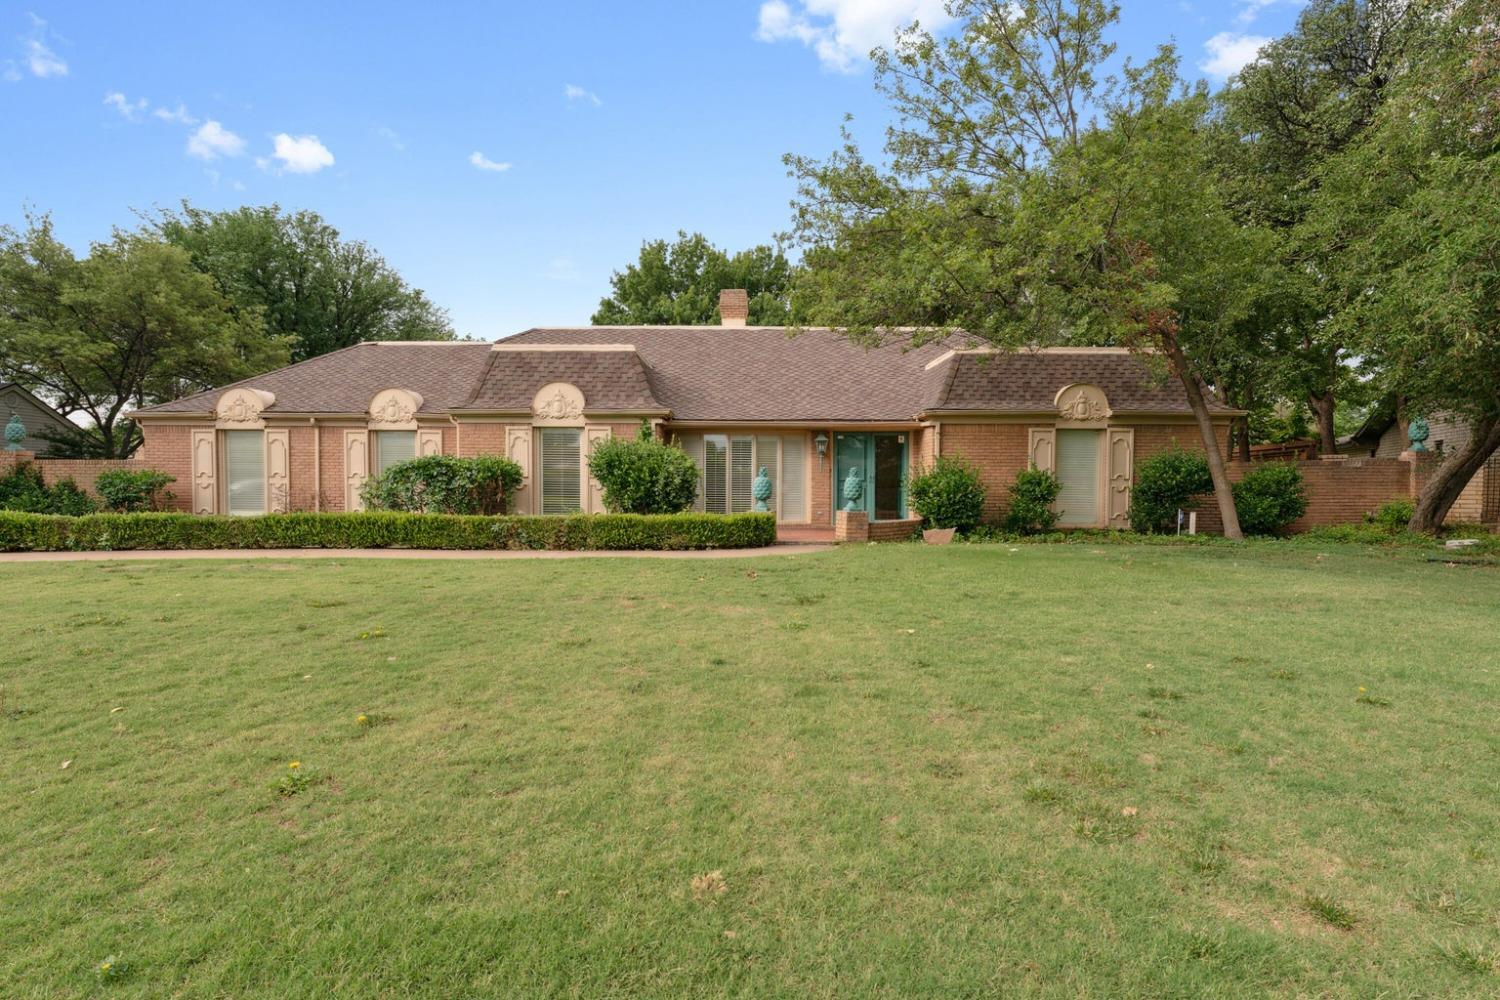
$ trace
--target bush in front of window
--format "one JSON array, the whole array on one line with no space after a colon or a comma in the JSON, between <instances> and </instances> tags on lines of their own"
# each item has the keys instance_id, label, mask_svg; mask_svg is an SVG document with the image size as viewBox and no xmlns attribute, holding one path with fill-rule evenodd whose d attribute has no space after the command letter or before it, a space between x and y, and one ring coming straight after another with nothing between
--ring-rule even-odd
<instances>
[{"instance_id":1,"label":"bush in front of window","mask_svg":"<svg viewBox=\"0 0 1500 1000\"><path fill-rule=\"evenodd\" d=\"M99 474L95 481L95 489L99 494L107 510L117 512L157 511L167 509L173 498L173 494L166 490L166 486L176 481L174 477L158 470L111 469Z\"/></svg>"},{"instance_id":2,"label":"bush in front of window","mask_svg":"<svg viewBox=\"0 0 1500 1000\"><path fill-rule=\"evenodd\" d=\"M986 492L976 468L966 461L952 457L939 457L931 468L914 477L909 484L910 506L923 518L926 528L954 528L966 534L982 521Z\"/></svg>"},{"instance_id":3,"label":"bush in front of window","mask_svg":"<svg viewBox=\"0 0 1500 1000\"><path fill-rule=\"evenodd\" d=\"M693 459L678 447L656 440L649 424L643 421L638 436L634 440L614 439L596 445L589 459L590 474L599 482L606 508L613 513L652 514L673 514L690 510L696 498L699 470Z\"/></svg>"},{"instance_id":4,"label":"bush in front of window","mask_svg":"<svg viewBox=\"0 0 1500 1000\"><path fill-rule=\"evenodd\" d=\"M491 455L463 458L447 455L437 455L417 458L393 464L380 474L369 478L362 489L362 497L368 509L400 512L469 515L492 515L502 513L509 499L522 484L523 472L518 464L506 458Z\"/></svg>"},{"instance_id":5,"label":"bush in front of window","mask_svg":"<svg viewBox=\"0 0 1500 1000\"><path fill-rule=\"evenodd\" d=\"M1212 492L1213 483L1206 457L1200 453L1186 451L1175 445L1138 463L1136 467L1137 481L1133 488L1128 515L1133 530L1144 533L1164 533L1176 529L1177 511L1190 510L1196 506L1195 497Z\"/></svg>"},{"instance_id":6,"label":"bush in front of window","mask_svg":"<svg viewBox=\"0 0 1500 1000\"><path fill-rule=\"evenodd\" d=\"M1249 535L1277 535L1306 513L1308 503L1306 487L1300 470L1291 463L1264 463L1256 466L1231 488L1242 531Z\"/></svg>"},{"instance_id":7,"label":"bush in front of window","mask_svg":"<svg viewBox=\"0 0 1500 1000\"><path fill-rule=\"evenodd\" d=\"M512 549L601 550L675 550L764 547L776 543L775 515L769 513L641 515L623 514L564 516L481 516L387 512L273 514L243 517L194 515L175 513L95 514L79 517L0 511L0 551L105 551L138 549L403 548L470 550Z\"/></svg>"},{"instance_id":8,"label":"bush in front of window","mask_svg":"<svg viewBox=\"0 0 1500 1000\"><path fill-rule=\"evenodd\" d=\"M1009 507L1004 522L1004 530L1017 534L1038 534L1050 531L1056 523L1057 514L1053 507L1061 488L1060 482L1052 472L1035 469L1025 469L1018 473L1014 484L1009 487Z\"/></svg>"}]
</instances>

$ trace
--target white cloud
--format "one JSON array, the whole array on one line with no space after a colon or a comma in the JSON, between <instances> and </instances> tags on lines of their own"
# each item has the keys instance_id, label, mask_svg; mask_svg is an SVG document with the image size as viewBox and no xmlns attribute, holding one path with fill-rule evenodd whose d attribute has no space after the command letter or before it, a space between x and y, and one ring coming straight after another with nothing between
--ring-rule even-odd
<instances>
[{"instance_id":1,"label":"white cloud","mask_svg":"<svg viewBox=\"0 0 1500 1000\"><path fill-rule=\"evenodd\" d=\"M166 122L191 126L198 124L199 120L188 112L184 105L179 102L175 109L168 109L160 106L152 111L153 116Z\"/></svg>"},{"instance_id":2,"label":"white cloud","mask_svg":"<svg viewBox=\"0 0 1500 1000\"><path fill-rule=\"evenodd\" d=\"M602 106L602 101L598 95L580 86L573 84L565 84L564 95L569 102L583 101L596 106Z\"/></svg>"},{"instance_id":3,"label":"white cloud","mask_svg":"<svg viewBox=\"0 0 1500 1000\"><path fill-rule=\"evenodd\" d=\"M69 71L68 64L55 54L48 46L38 39L28 39L27 44L27 65L33 75L42 78L67 75Z\"/></svg>"},{"instance_id":4,"label":"white cloud","mask_svg":"<svg viewBox=\"0 0 1500 1000\"><path fill-rule=\"evenodd\" d=\"M245 146L245 140L231 131L227 130L217 120L207 120L189 138L187 144L187 152L191 155L206 161L212 161L222 157L233 157L243 153Z\"/></svg>"},{"instance_id":5,"label":"white cloud","mask_svg":"<svg viewBox=\"0 0 1500 1000\"><path fill-rule=\"evenodd\" d=\"M468 158L470 164L481 171L498 172L503 172L511 169L512 164L508 162L498 162L488 159L482 152L475 150Z\"/></svg>"},{"instance_id":6,"label":"white cloud","mask_svg":"<svg viewBox=\"0 0 1500 1000\"><path fill-rule=\"evenodd\" d=\"M124 118L133 122L140 121L148 105L147 99L141 98L134 102L129 101L122 92L110 92L105 95L103 102L106 106L112 107Z\"/></svg>"},{"instance_id":7,"label":"white cloud","mask_svg":"<svg viewBox=\"0 0 1500 1000\"><path fill-rule=\"evenodd\" d=\"M898 29L918 20L926 29L937 29L950 22L943 0L794 0L796 8L786 0L767 0L760 5L756 38L762 42L796 41L813 49L825 68L841 72L853 72L874 47L891 45Z\"/></svg>"},{"instance_id":8,"label":"white cloud","mask_svg":"<svg viewBox=\"0 0 1500 1000\"><path fill-rule=\"evenodd\" d=\"M1257 19L1264 10L1280 5L1301 6L1305 4L1307 0L1238 0L1240 7L1235 19L1236 23L1242 27L1247 27Z\"/></svg>"},{"instance_id":9,"label":"white cloud","mask_svg":"<svg viewBox=\"0 0 1500 1000\"><path fill-rule=\"evenodd\" d=\"M1254 61L1260 49L1271 41L1269 37L1229 32L1220 32L1206 41L1207 57L1198 64L1202 71L1219 80L1225 80L1237 73L1245 66Z\"/></svg>"},{"instance_id":10,"label":"white cloud","mask_svg":"<svg viewBox=\"0 0 1500 1000\"><path fill-rule=\"evenodd\" d=\"M285 132L275 135L272 157L280 162L282 170L289 173L310 174L334 165L335 159L330 150L314 135L291 136Z\"/></svg>"}]
</instances>

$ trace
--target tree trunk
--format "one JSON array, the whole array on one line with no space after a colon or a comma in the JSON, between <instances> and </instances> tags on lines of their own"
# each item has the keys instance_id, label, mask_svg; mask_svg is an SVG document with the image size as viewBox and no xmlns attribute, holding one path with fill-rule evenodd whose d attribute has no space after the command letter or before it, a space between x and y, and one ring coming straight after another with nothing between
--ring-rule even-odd
<instances>
[{"instance_id":1,"label":"tree trunk","mask_svg":"<svg viewBox=\"0 0 1500 1000\"><path fill-rule=\"evenodd\" d=\"M1249 416L1237 418L1239 429L1238 445L1239 449L1239 460L1248 464L1252 459Z\"/></svg>"},{"instance_id":2,"label":"tree trunk","mask_svg":"<svg viewBox=\"0 0 1500 1000\"><path fill-rule=\"evenodd\" d=\"M1407 527L1411 531L1432 534L1439 529L1453 505L1476 473L1500 447L1500 414L1491 414L1472 424L1470 440L1463 448L1447 457L1437 469L1418 497L1413 516Z\"/></svg>"},{"instance_id":3,"label":"tree trunk","mask_svg":"<svg viewBox=\"0 0 1500 1000\"><path fill-rule=\"evenodd\" d=\"M1310 393L1307 400L1316 422L1320 453L1324 455L1337 455L1337 439L1335 427L1335 418L1336 400L1332 392L1321 395Z\"/></svg>"},{"instance_id":4,"label":"tree trunk","mask_svg":"<svg viewBox=\"0 0 1500 1000\"><path fill-rule=\"evenodd\" d=\"M1184 387L1191 410L1198 424L1213 482L1216 501L1220 512L1224 536L1238 541L1243 538L1224 459L1201 386L1191 372L1186 359L1173 333L1162 332L1160 338L1172 368Z\"/></svg>"}]
</instances>

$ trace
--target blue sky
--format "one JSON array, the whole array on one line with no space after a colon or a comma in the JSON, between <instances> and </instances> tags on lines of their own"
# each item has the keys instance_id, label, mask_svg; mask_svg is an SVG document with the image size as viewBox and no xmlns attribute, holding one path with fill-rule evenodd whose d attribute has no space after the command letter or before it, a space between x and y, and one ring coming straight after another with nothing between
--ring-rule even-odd
<instances>
[{"instance_id":1,"label":"blue sky","mask_svg":"<svg viewBox=\"0 0 1500 1000\"><path fill-rule=\"evenodd\" d=\"M633 259L642 240L696 229L730 250L768 241L787 226L792 186L779 159L786 151L822 155L835 147L843 113L854 113L856 133L874 147L885 119L863 54L915 14L929 26L941 21L941 0L596 0L549 3L300 3L212 4L198 3L0 3L0 114L10 123L0 157L0 221L18 225L25 205L52 213L61 237L80 251L140 211L188 200L208 209L274 202L318 211L346 235L367 240L452 315L459 332L492 339L534 325L586 323L613 270ZM1124 0L1117 37L1123 53L1145 56L1161 41L1176 40L1188 71L1219 81L1253 54L1258 42L1290 28L1301 0Z\"/></svg>"}]
</instances>

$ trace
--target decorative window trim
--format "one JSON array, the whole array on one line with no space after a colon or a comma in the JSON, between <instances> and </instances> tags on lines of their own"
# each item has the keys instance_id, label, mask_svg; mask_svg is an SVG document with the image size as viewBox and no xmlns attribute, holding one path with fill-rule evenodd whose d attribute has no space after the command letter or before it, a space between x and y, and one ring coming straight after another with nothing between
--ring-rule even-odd
<instances>
[{"instance_id":1,"label":"decorative window trim","mask_svg":"<svg viewBox=\"0 0 1500 1000\"><path fill-rule=\"evenodd\" d=\"M583 393L573 384L562 382L553 382L543 386L534 396L531 407L533 424L544 425L551 427L583 427L586 402Z\"/></svg>"},{"instance_id":2,"label":"decorative window trim","mask_svg":"<svg viewBox=\"0 0 1500 1000\"><path fill-rule=\"evenodd\" d=\"M372 398L367 411L369 430L418 430L417 414L423 403L423 397L414 391L397 388L389 388L376 393Z\"/></svg>"},{"instance_id":3,"label":"decorative window trim","mask_svg":"<svg viewBox=\"0 0 1500 1000\"><path fill-rule=\"evenodd\" d=\"M1058 426L1070 429L1105 429L1112 414L1106 394L1097 386L1085 383L1072 383L1060 389L1054 398Z\"/></svg>"},{"instance_id":4,"label":"decorative window trim","mask_svg":"<svg viewBox=\"0 0 1500 1000\"><path fill-rule=\"evenodd\" d=\"M275 396L271 392L248 387L229 389L220 396L215 406L215 420L217 429L242 430L260 430L266 427L263 412L274 404Z\"/></svg>"}]
</instances>

